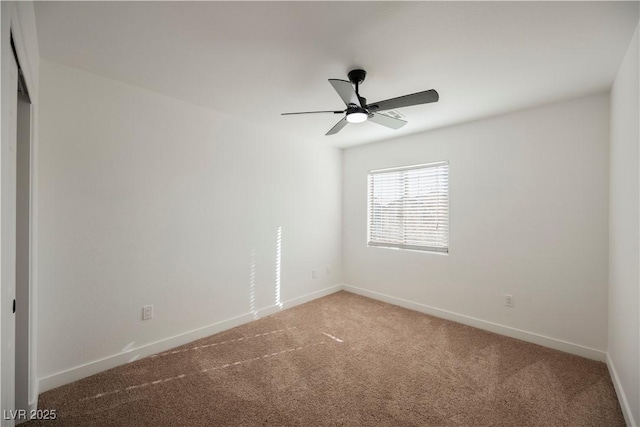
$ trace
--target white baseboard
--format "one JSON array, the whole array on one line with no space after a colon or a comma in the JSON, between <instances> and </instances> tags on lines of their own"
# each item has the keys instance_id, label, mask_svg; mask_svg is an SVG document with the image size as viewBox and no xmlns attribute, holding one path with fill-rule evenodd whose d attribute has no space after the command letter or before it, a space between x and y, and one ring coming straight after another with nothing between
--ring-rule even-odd
<instances>
[{"instance_id":1,"label":"white baseboard","mask_svg":"<svg viewBox=\"0 0 640 427\"><path fill-rule=\"evenodd\" d=\"M29 406L29 410L30 412L34 411L38 409L39 386L39 381L37 380L36 379L33 392L32 397L28 404Z\"/></svg>"},{"instance_id":2,"label":"white baseboard","mask_svg":"<svg viewBox=\"0 0 640 427\"><path fill-rule=\"evenodd\" d=\"M37 411L38 397L38 381L36 381L35 384L35 392L34 390L35 395L28 403L28 407L26 408L27 412L27 418L25 419L20 419L15 421L16 426L26 422L30 420L29 416Z\"/></svg>"},{"instance_id":3,"label":"white baseboard","mask_svg":"<svg viewBox=\"0 0 640 427\"><path fill-rule=\"evenodd\" d=\"M275 313L285 308L289 308L342 290L341 285L336 285L282 302L282 307L275 305L259 309L255 316L250 312L203 327L137 347L68 369L39 379L38 388L41 393L95 374L154 354L159 353L214 334L219 333L252 321ZM35 403L37 407L37 398Z\"/></svg>"},{"instance_id":4,"label":"white baseboard","mask_svg":"<svg viewBox=\"0 0 640 427\"><path fill-rule=\"evenodd\" d=\"M298 297L288 300L283 303L283 308L289 308L306 303L311 301L328 295L339 291L343 290L342 284L339 284L326 288Z\"/></svg>"},{"instance_id":5,"label":"white baseboard","mask_svg":"<svg viewBox=\"0 0 640 427\"><path fill-rule=\"evenodd\" d=\"M346 284L342 284L343 290L395 305L441 318L453 321L503 335L551 348L595 360L604 362L606 359L606 353L599 350L530 332L468 316L410 301Z\"/></svg>"},{"instance_id":6,"label":"white baseboard","mask_svg":"<svg viewBox=\"0 0 640 427\"><path fill-rule=\"evenodd\" d=\"M614 365L612 360L607 352L606 359L606 363L619 401L621 405L621 407L626 424L629 427L636 427L638 426L634 419L625 393Z\"/></svg>"}]
</instances>

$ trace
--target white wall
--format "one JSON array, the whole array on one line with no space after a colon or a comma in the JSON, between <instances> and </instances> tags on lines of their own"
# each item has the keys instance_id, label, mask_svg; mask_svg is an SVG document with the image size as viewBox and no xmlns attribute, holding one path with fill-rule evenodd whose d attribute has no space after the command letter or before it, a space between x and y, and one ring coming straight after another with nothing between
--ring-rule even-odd
<instances>
[{"instance_id":1,"label":"white wall","mask_svg":"<svg viewBox=\"0 0 640 427\"><path fill-rule=\"evenodd\" d=\"M640 95L639 82L639 36L637 28L617 75L611 92L610 181L610 221L609 324L609 340L608 345L609 361L617 391L629 425L637 425L640 421L640 325L640 273L639 269L640 257L639 243L640 239L640 177L639 170L640 164L639 99Z\"/></svg>"},{"instance_id":2,"label":"white wall","mask_svg":"<svg viewBox=\"0 0 640 427\"><path fill-rule=\"evenodd\" d=\"M41 67L41 115L39 173L40 229L39 264L39 372L45 389L77 378L82 365L118 354L212 324L249 313L252 252L255 260L256 309L275 306L277 228L281 227L281 301L287 301L341 282L341 151L324 145L305 142L203 108L45 60ZM141 321L141 307L149 303L155 306L155 319ZM319 270L318 279L312 280L311 269ZM325 266L331 266L331 276L325 274Z\"/></svg>"},{"instance_id":3,"label":"white wall","mask_svg":"<svg viewBox=\"0 0 640 427\"><path fill-rule=\"evenodd\" d=\"M608 148L609 114L608 94L601 94L346 150L343 159L343 277L345 282L372 296L381 294L413 303L412 308L428 307L425 311L603 360L607 344L608 218ZM367 247L367 171L373 169L432 162L448 159L450 166L450 253L446 255ZM504 306L504 294L515 295L515 308Z\"/></svg>"}]
</instances>

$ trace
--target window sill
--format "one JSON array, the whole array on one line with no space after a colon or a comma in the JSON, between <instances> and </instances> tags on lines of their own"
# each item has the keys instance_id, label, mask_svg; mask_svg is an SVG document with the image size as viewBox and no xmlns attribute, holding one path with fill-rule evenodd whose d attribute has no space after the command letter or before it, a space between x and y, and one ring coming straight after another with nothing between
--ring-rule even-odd
<instances>
[{"instance_id":1,"label":"window sill","mask_svg":"<svg viewBox=\"0 0 640 427\"><path fill-rule=\"evenodd\" d=\"M423 253L448 256L449 254L448 249L447 252L429 249L425 248L426 249L410 248L404 248L389 246L367 244L368 249L369 248L384 249L402 251L406 251L419 253Z\"/></svg>"}]
</instances>

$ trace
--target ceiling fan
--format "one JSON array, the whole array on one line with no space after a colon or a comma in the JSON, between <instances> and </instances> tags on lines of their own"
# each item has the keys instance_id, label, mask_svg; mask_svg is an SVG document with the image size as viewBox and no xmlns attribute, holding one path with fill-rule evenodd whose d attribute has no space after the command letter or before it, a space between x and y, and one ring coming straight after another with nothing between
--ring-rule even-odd
<instances>
[{"instance_id":1,"label":"ceiling fan","mask_svg":"<svg viewBox=\"0 0 640 427\"><path fill-rule=\"evenodd\" d=\"M345 117L326 133L327 136L336 134L349 123L360 123L369 120L380 125L393 129L398 129L405 125L406 121L380 113L379 112L398 108L435 102L439 100L438 92L432 89L425 91L368 104L366 98L359 96L359 86L365 79L367 72L359 68L348 72L349 81L337 79L328 79L330 83L347 106L345 110L318 111L282 113L282 115L312 114L319 113L345 114Z\"/></svg>"}]
</instances>

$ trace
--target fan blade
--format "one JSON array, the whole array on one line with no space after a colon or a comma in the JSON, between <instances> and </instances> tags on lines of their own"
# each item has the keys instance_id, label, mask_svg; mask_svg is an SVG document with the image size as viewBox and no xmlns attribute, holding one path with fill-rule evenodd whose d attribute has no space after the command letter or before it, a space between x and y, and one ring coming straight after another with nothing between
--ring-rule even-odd
<instances>
[{"instance_id":1,"label":"fan blade","mask_svg":"<svg viewBox=\"0 0 640 427\"><path fill-rule=\"evenodd\" d=\"M351 104L355 104L356 106L361 107L361 104L351 82L343 80L335 79L329 79L330 83L347 106Z\"/></svg>"},{"instance_id":2,"label":"fan blade","mask_svg":"<svg viewBox=\"0 0 640 427\"><path fill-rule=\"evenodd\" d=\"M326 133L326 136L333 135L337 133L348 124L346 117L340 121Z\"/></svg>"},{"instance_id":3,"label":"fan blade","mask_svg":"<svg viewBox=\"0 0 640 427\"><path fill-rule=\"evenodd\" d=\"M283 115L289 115L306 114L325 113L341 114L344 113L344 110L340 111L316 111L302 112L282 113L280 114Z\"/></svg>"},{"instance_id":4,"label":"fan blade","mask_svg":"<svg viewBox=\"0 0 640 427\"><path fill-rule=\"evenodd\" d=\"M403 120L397 119L383 114L371 113L368 120L383 126L394 129L398 129L402 127L408 123Z\"/></svg>"},{"instance_id":5,"label":"fan blade","mask_svg":"<svg viewBox=\"0 0 640 427\"><path fill-rule=\"evenodd\" d=\"M430 90L381 101L369 104L367 107L370 111L380 111L429 103L436 102L440 99L437 91L433 90Z\"/></svg>"}]
</instances>

